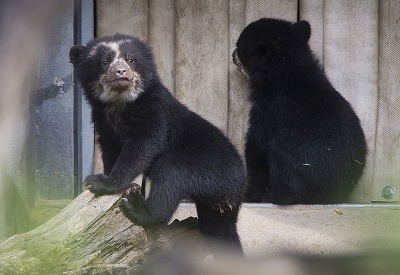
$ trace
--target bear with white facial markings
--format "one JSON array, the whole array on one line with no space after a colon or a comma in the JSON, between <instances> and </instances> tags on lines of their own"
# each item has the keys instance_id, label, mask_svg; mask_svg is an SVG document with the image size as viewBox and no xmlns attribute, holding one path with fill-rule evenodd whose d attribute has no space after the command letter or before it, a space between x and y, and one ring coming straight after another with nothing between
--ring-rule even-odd
<instances>
[{"instance_id":1,"label":"bear with white facial markings","mask_svg":"<svg viewBox=\"0 0 400 275\"><path fill-rule=\"evenodd\" d=\"M94 39L85 46L73 46L70 51L70 60L73 65L86 97L92 109L92 119L95 124L104 164L104 174L89 176L85 181L85 186L96 195L111 194L127 191L123 196L121 208L126 216L137 225L152 226L168 223L181 200L186 199L192 200L196 205L199 221L200 232L207 237L240 252L242 250L236 226L239 209L245 192L247 179L246 170L239 155L234 147L219 129L184 106L164 87L159 78L150 48L147 44L134 37L119 34L112 36ZM131 183L141 173L151 181L151 189L146 199L142 196L139 186Z\"/></svg>"}]
</instances>

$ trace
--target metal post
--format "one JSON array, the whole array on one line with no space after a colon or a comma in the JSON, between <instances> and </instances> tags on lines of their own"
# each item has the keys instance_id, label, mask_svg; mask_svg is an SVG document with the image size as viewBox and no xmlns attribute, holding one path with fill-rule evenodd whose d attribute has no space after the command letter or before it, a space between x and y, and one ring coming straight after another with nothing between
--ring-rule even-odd
<instances>
[{"instance_id":1,"label":"metal post","mask_svg":"<svg viewBox=\"0 0 400 275\"><path fill-rule=\"evenodd\" d=\"M91 119L90 107L84 98L82 88L77 84L75 74L74 76L74 159L74 174L75 178L74 189L74 197L78 196L82 190L82 183L88 174L92 174L94 145L94 133L93 126ZM94 0L75 0L74 3L75 7L74 24L74 44L79 45L85 44L94 37Z\"/></svg>"}]
</instances>

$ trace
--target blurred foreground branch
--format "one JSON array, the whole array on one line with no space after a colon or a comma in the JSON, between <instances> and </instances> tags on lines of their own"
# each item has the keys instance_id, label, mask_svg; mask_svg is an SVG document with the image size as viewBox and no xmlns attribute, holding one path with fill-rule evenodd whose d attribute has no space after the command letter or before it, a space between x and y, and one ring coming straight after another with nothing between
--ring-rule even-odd
<instances>
[{"instance_id":1,"label":"blurred foreground branch","mask_svg":"<svg viewBox=\"0 0 400 275\"><path fill-rule=\"evenodd\" d=\"M120 274L132 271L148 257L154 251L165 251L178 243L186 244L190 241L200 240L201 237L197 230L197 219L191 218L181 221L176 221L170 225L147 230L131 223L118 208L120 195L104 196L96 198L90 192L85 191L57 215L41 226L29 232L13 236L0 245L0 274L59 274L65 272L69 274L103 274L109 272L113 274Z\"/></svg>"}]
</instances>

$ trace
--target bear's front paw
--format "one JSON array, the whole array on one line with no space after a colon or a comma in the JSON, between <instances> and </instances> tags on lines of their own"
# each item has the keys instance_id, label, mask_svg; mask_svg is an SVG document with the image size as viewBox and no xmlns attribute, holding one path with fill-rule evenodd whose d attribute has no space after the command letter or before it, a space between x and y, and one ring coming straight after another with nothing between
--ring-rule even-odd
<instances>
[{"instance_id":1,"label":"bear's front paw","mask_svg":"<svg viewBox=\"0 0 400 275\"><path fill-rule=\"evenodd\" d=\"M118 186L117 185L116 181L109 177L103 174L98 174L96 175L91 175L86 178L84 182L84 185L86 188L97 196L100 196L106 194L113 194L117 192L116 188Z\"/></svg>"},{"instance_id":2,"label":"bear's front paw","mask_svg":"<svg viewBox=\"0 0 400 275\"><path fill-rule=\"evenodd\" d=\"M126 217L136 224L141 225L142 223L141 221L147 212L145 206L145 200L141 193L140 186L136 184L133 184L130 189L125 192L122 196L121 205L120 203L120 208Z\"/></svg>"},{"instance_id":3,"label":"bear's front paw","mask_svg":"<svg viewBox=\"0 0 400 275\"><path fill-rule=\"evenodd\" d=\"M121 208L126 208L126 209L134 207L134 208L143 205L144 201L144 199L141 193L141 189L139 185L134 183L122 196Z\"/></svg>"}]
</instances>

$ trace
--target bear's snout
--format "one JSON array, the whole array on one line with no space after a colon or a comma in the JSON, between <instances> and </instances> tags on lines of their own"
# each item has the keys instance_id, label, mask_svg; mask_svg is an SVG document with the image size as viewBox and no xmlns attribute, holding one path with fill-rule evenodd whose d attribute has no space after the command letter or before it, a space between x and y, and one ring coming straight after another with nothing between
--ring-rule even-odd
<instances>
[{"instance_id":1,"label":"bear's snout","mask_svg":"<svg viewBox=\"0 0 400 275\"><path fill-rule=\"evenodd\" d=\"M114 68L115 74L118 77L123 77L125 76L127 71L125 67L121 66L116 66L115 70Z\"/></svg>"},{"instance_id":2,"label":"bear's snout","mask_svg":"<svg viewBox=\"0 0 400 275\"><path fill-rule=\"evenodd\" d=\"M237 65L238 65L237 58L237 49L235 49L232 54L232 59L234 64Z\"/></svg>"}]
</instances>

